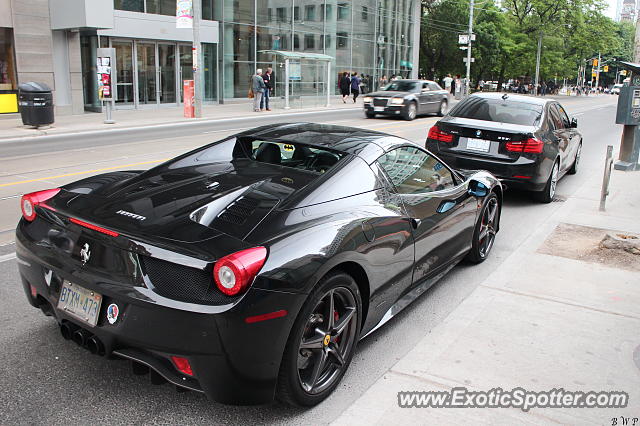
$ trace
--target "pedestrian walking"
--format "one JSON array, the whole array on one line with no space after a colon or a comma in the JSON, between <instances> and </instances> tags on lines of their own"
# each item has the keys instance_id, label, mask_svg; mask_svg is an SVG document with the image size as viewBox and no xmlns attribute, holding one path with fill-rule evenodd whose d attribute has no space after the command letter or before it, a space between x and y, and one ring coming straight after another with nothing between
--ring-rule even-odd
<instances>
[{"instance_id":1,"label":"pedestrian walking","mask_svg":"<svg viewBox=\"0 0 640 426\"><path fill-rule=\"evenodd\" d=\"M454 92L455 98L456 100L460 100L462 96L462 82L460 74L457 74L454 80L455 87L454 85Z\"/></svg>"},{"instance_id":2,"label":"pedestrian walking","mask_svg":"<svg viewBox=\"0 0 640 426\"><path fill-rule=\"evenodd\" d=\"M479 79L481 80L478 83L478 88L480 92L483 92L485 83L483 79Z\"/></svg>"},{"instance_id":3,"label":"pedestrian walking","mask_svg":"<svg viewBox=\"0 0 640 426\"><path fill-rule=\"evenodd\" d=\"M356 103L356 100L360 92L360 85L362 80L358 77L358 75L355 71L352 75L351 80L351 92L353 96L353 102Z\"/></svg>"},{"instance_id":4,"label":"pedestrian walking","mask_svg":"<svg viewBox=\"0 0 640 426\"><path fill-rule=\"evenodd\" d=\"M253 95L253 104L255 113L261 111L260 107L262 98L266 87L264 81L262 77L262 69L257 69L251 80L251 92Z\"/></svg>"},{"instance_id":5,"label":"pedestrian walking","mask_svg":"<svg viewBox=\"0 0 640 426\"><path fill-rule=\"evenodd\" d=\"M349 78L349 74L348 72L344 72L341 79L340 78L339 86L342 97L343 103L346 103L346 99L350 94L351 79Z\"/></svg>"},{"instance_id":6,"label":"pedestrian walking","mask_svg":"<svg viewBox=\"0 0 640 426\"><path fill-rule=\"evenodd\" d=\"M265 85L265 89L262 96L260 103L260 109L261 111L265 109L268 111L271 111L269 104L270 96L273 89L272 80L272 72L273 72L270 66L266 71L266 72L262 77Z\"/></svg>"},{"instance_id":7,"label":"pedestrian walking","mask_svg":"<svg viewBox=\"0 0 640 426\"><path fill-rule=\"evenodd\" d=\"M380 79L379 83L379 87L380 89L384 87L388 84L388 79L386 75L383 75Z\"/></svg>"},{"instance_id":8,"label":"pedestrian walking","mask_svg":"<svg viewBox=\"0 0 640 426\"><path fill-rule=\"evenodd\" d=\"M447 92L452 94L453 93L452 88L453 79L451 76L451 74L447 74L447 75L443 80L443 82L445 89Z\"/></svg>"}]
</instances>

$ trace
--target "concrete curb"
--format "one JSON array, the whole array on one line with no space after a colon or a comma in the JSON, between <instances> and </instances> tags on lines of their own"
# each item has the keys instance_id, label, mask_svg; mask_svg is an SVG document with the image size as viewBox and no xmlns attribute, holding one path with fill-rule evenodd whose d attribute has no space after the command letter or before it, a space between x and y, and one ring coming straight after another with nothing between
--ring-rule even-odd
<instances>
[{"instance_id":1,"label":"concrete curb","mask_svg":"<svg viewBox=\"0 0 640 426\"><path fill-rule=\"evenodd\" d=\"M68 141L78 139L112 137L125 132L128 136L143 133L147 136L155 134L162 135L166 129L174 129L177 127L185 127L192 131L202 127L204 131L210 125L223 122L232 122L249 121L254 120L259 117L252 116L246 116L244 117L235 117L216 119L194 119L194 121L180 121L158 124L150 124L139 126L134 126L106 129L83 131L74 131L51 134L26 136L7 138L0 138L0 145L13 143L56 142L62 140ZM349 111L362 110L362 106L361 107L347 108L303 111L265 115L260 117L275 117L273 118L308 115L334 113L337 111Z\"/></svg>"}]
</instances>

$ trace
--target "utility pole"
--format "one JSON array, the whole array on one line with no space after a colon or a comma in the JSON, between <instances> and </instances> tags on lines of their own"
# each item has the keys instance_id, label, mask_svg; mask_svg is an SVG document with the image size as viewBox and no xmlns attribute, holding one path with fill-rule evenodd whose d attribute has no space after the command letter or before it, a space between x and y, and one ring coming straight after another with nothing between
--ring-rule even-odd
<instances>
[{"instance_id":1,"label":"utility pole","mask_svg":"<svg viewBox=\"0 0 640 426\"><path fill-rule=\"evenodd\" d=\"M596 81L595 88L599 87L599 79L601 67L601 55L599 51L598 58L598 62L596 72Z\"/></svg>"},{"instance_id":2,"label":"utility pole","mask_svg":"<svg viewBox=\"0 0 640 426\"><path fill-rule=\"evenodd\" d=\"M468 31L467 58L466 69L466 94L469 95L470 93L470 79L471 55L471 51L473 28L474 4L474 0L470 0L469 18Z\"/></svg>"},{"instance_id":3,"label":"utility pole","mask_svg":"<svg viewBox=\"0 0 640 426\"><path fill-rule=\"evenodd\" d=\"M540 70L541 50L542 45L543 33L544 32L540 31L538 41L537 48L536 67L535 74L534 95L538 95L539 74Z\"/></svg>"},{"instance_id":4,"label":"utility pole","mask_svg":"<svg viewBox=\"0 0 640 426\"><path fill-rule=\"evenodd\" d=\"M202 16L202 2L199 0L194 0L192 3L193 17L193 47L192 52L193 56L194 78L194 112L195 118L202 118L202 105L204 89L204 77L203 56L202 45L200 35L200 27Z\"/></svg>"}]
</instances>

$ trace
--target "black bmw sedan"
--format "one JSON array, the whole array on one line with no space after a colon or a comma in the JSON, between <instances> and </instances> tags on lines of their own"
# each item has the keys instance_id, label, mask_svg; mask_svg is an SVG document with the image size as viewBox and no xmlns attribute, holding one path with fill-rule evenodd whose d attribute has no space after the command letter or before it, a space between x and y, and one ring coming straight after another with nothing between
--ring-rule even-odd
<instances>
[{"instance_id":1,"label":"black bmw sedan","mask_svg":"<svg viewBox=\"0 0 640 426\"><path fill-rule=\"evenodd\" d=\"M151 375L152 383L167 382L199 392L222 403L243 404L268 402L274 398L305 407L319 403L335 389L349 365L359 339L377 329L464 258L476 263L487 259L498 233L503 186L488 172L458 172L410 141L382 133L345 127L310 124L278 124L247 131L189 152L146 171L118 171L92 177L57 188L24 195L20 201L23 215L16 230L16 249L21 280L29 303L55 319L64 338L73 341L95 355L131 359L134 373Z\"/></svg>"},{"instance_id":2,"label":"black bmw sedan","mask_svg":"<svg viewBox=\"0 0 640 426\"><path fill-rule=\"evenodd\" d=\"M436 82L425 80L394 80L379 91L368 94L363 98L366 118L373 118L377 115L397 116L412 121L417 115L426 114L437 114L441 116L445 115L448 109L448 92L440 87Z\"/></svg>"},{"instance_id":3,"label":"black bmw sedan","mask_svg":"<svg viewBox=\"0 0 640 426\"><path fill-rule=\"evenodd\" d=\"M538 200L545 203L552 201L558 181L565 173L575 174L578 169L583 140L577 129L577 120L569 118L563 107L556 100L515 95L487 93L469 96L454 107L447 116L437 122L429 131L426 143L426 147L455 168L488 170L499 178L509 187L520 188L533 191Z\"/></svg>"}]
</instances>

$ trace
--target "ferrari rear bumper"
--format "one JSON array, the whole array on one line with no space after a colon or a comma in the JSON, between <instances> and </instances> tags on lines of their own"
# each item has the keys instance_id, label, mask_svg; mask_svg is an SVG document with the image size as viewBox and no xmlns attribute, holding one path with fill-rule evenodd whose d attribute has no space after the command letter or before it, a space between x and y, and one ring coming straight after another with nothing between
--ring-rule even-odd
<instances>
[{"instance_id":1,"label":"ferrari rear bumper","mask_svg":"<svg viewBox=\"0 0 640 426\"><path fill-rule=\"evenodd\" d=\"M134 373L150 371L154 383L168 381L180 387L203 392L212 400L230 404L256 404L273 400L282 355L292 325L306 295L252 288L236 303L222 306L210 306L185 303L159 298L150 299L145 293L146 289L95 280L73 267L61 268L47 261L46 249L29 240L20 230L20 225L17 230L16 249L21 279L29 303L54 317L60 325L70 327L72 331L82 330L87 340L95 337L101 345L99 353L108 357L116 356L134 361ZM95 327L58 307L63 282L70 282L103 296ZM193 374L186 374L178 368L172 357L187 359ZM279 316L263 320L264 315L278 311Z\"/></svg>"}]
</instances>

